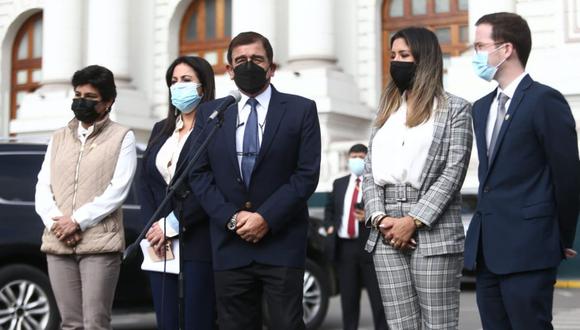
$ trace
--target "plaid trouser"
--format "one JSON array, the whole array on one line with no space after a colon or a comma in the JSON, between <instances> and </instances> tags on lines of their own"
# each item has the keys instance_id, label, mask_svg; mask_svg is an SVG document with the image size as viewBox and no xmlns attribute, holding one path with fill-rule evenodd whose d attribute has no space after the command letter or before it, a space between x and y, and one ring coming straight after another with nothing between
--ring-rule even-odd
<instances>
[{"instance_id":1,"label":"plaid trouser","mask_svg":"<svg viewBox=\"0 0 580 330\"><path fill-rule=\"evenodd\" d=\"M397 250L379 240L375 248L373 257L378 281L388 326L392 330L407 329L411 330L426 329L458 329L460 289L460 280L463 264L463 254L459 253L429 256L421 255L421 241L417 242L417 250ZM411 189L407 189L407 202L400 202L390 199L393 190L387 188L385 209L390 217L401 217L406 214L418 198Z\"/></svg>"}]
</instances>

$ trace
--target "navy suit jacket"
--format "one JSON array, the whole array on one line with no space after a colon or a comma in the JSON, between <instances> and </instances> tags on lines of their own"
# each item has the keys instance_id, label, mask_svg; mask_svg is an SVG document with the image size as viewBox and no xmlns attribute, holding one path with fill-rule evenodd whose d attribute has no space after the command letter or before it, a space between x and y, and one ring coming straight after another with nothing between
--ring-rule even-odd
<instances>
[{"instance_id":1,"label":"navy suit jacket","mask_svg":"<svg viewBox=\"0 0 580 330\"><path fill-rule=\"evenodd\" d=\"M486 130L488 114L497 90L475 102L473 108L474 128L476 137L479 160L478 176L480 185L477 209L468 230L465 251L465 267L474 270L480 246L488 269L498 275L556 267L563 257L563 249L572 247L577 223L580 182L577 136L573 117L569 106L564 98L558 91L534 81L527 74L518 86L509 106L490 162L487 155Z\"/></svg>"},{"instance_id":2,"label":"navy suit jacket","mask_svg":"<svg viewBox=\"0 0 580 330\"><path fill-rule=\"evenodd\" d=\"M334 227L334 232L326 238L326 243L327 255L330 260L334 260L336 257L337 248L338 232L342 225L342 221L345 195L347 190L351 175L349 175L336 179L333 184L333 189L326 203L324 221L327 228L331 226ZM357 222L358 228L358 236L356 240L360 243L360 250L363 251L370 231L364 224L364 222ZM358 193L362 195L362 188ZM372 256L368 253L369 258ZM361 181L361 189L362 187L362 179Z\"/></svg>"},{"instance_id":3,"label":"navy suit jacket","mask_svg":"<svg viewBox=\"0 0 580 330\"><path fill-rule=\"evenodd\" d=\"M163 128L166 120L162 120L154 125L147 148L143 158L138 185L139 198L141 206L141 213L144 224L149 220L166 195L168 187L155 165L155 160L159 151L170 135L167 135L155 138ZM189 194L184 203L183 223L185 231L180 236L183 241L184 249L181 253L184 260L191 260L209 262L212 260L208 217L193 194ZM191 154L190 148L197 136L193 131L184 145L178 161L175 177L179 176L179 171L187 165L186 161ZM163 209L161 217L167 216L174 208L174 200Z\"/></svg>"},{"instance_id":4,"label":"navy suit jacket","mask_svg":"<svg viewBox=\"0 0 580 330\"><path fill-rule=\"evenodd\" d=\"M212 138L205 153L193 170L190 185L211 220L210 226L215 270L226 270L246 266L254 262L268 265L304 268L308 217L307 201L317 186L319 175L321 147L320 129L315 102L298 96L281 93L272 87L272 93L267 113L261 147L255 164L249 189L245 187L239 169L236 146L236 131L238 104L233 104L225 111L223 125ZM268 224L269 232L256 244L243 241L234 231L229 231L226 226L232 216L240 210L258 212ZM205 138L215 123L206 124L207 118L222 100L202 104L199 109L195 130Z\"/></svg>"}]
</instances>

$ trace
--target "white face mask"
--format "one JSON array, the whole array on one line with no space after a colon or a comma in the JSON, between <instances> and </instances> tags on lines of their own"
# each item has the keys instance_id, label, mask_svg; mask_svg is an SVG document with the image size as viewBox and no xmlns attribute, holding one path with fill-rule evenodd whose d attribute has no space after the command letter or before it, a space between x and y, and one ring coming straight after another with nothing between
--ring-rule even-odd
<instances>
[{"instance_id":1,"label":"white face mask","mask_svg":"<svg viewBox=\"0 0 580 330\"><path fill-rule=\"evenodd\" d=\"M507 60L507 58L502 60L497 66L493 66L488 63L489 59L489 55L492 54L505 46L504 44L490 52L484 51L480 51L474 54L472 61L473 68L476 74L481 78L487 81L491 81L495 76L499 67Z\"/></svg>"}]
</instances>

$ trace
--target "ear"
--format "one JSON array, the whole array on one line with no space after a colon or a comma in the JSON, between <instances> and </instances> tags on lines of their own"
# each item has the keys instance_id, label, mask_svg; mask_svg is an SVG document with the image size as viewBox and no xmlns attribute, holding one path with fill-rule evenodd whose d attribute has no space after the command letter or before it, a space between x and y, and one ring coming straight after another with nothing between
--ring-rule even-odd
<instances>
[{"instance_id":1,"label":"ear","mask_svg":"<svg viewBox=\"0 0 580 330\"><path fill-rule=\"evenodd\" d=\"M269 68L268 70L269 74L269 75L268 79L269 78L273 77L277 68L277 65L274 63L272 63Z\"/></svg>"},{"instance_id":2,"label":"ear","mask_svg":"<svg viewBox=\"0 0 580 330\"><path fill-rule=\"evenodd\" d=\"M508 59L513 56L512 55L517 57L517 55L514 46L513 48L513 44L508 42L507 44L506 42L505 51L506 59Z\"/></svg>"},{"instance_id":3,"label":"ear","mask_svg":"<svg viewBox=\"0 0 580 330\"><path fill-rule=\"evenodd\" d=\"M233 66L229 65L231 64L226 64L226 69L231 80L235 79L234 78L234 70Z\"/></svg>"}]
</instances>

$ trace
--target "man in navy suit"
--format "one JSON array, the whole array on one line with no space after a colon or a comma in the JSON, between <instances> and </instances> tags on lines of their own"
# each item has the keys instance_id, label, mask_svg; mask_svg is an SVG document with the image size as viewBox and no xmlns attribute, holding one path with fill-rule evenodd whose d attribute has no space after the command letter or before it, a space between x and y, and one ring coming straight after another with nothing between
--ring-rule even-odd
<instances>
[{"instance_id":1,"label":"man in navy suit","mask_svg":"<svg viewBox=\"0 0 580 330\"><path fill-rule=\"evenodd\" d=\"M266 302L272 329L304 329L302 306L303 275L306 255L308 216L307 201L317 186L319 175L321 147L320 129L315 102L302 97L278 92L269 82L275 71L272 47L266 38L256 32L244 32L236 36L229 45L227 71L242 93L241 101L229 107L223 115L223 125L213 137L191 176L192 190L210 217L219 328L223 330L236 329L262 329L262 300ZM215 123L206 123L209 115L223 100L218 100L200 105L195 130L201 131L201 142Z\"/></svg>"},{"instance_id":2,"label":"man in navy suit","mask_svg":"<svg viewBox=\"0 0 580 330\"><path fill-rule=\"evenodd\" d=\"M473 114L479 161L479 196L478 207L468 230L465 249L465 267L476 270L477 303L484 329L551 329L553 291L558 266L562 259L575 256L576 252L572 250L578 216L580 169L575 121L569 106L560 92L534 81L524 70L531 48L531 33L526 21L518 15L510 13L495 13L481 17L476 24L474 69L482 79L498 81L498 88L473 104Z\"/></svg>"},{"instance_id":3,"label":"man in navy suit","mask_svg":"<svg viewBox=\"0 0 580 330\"><path fill-rule=\"evenodd\" d=\"M364 248L369 235L369 229L365 227L364 222L365 217L361 189L364 160L369 149L363 144L354 144L349 151L349 168L351 172L349 175L336 179L333 184L333 189L330 195L325 208L325 225L327 229L327 246L329 258L335 262L338 274L342 313L343 330L358 330L360 311L361 289L364 284L371 304L374 326L375 330L384 330L388 329L372 257Z\"/></svg>"}]
</instances>

